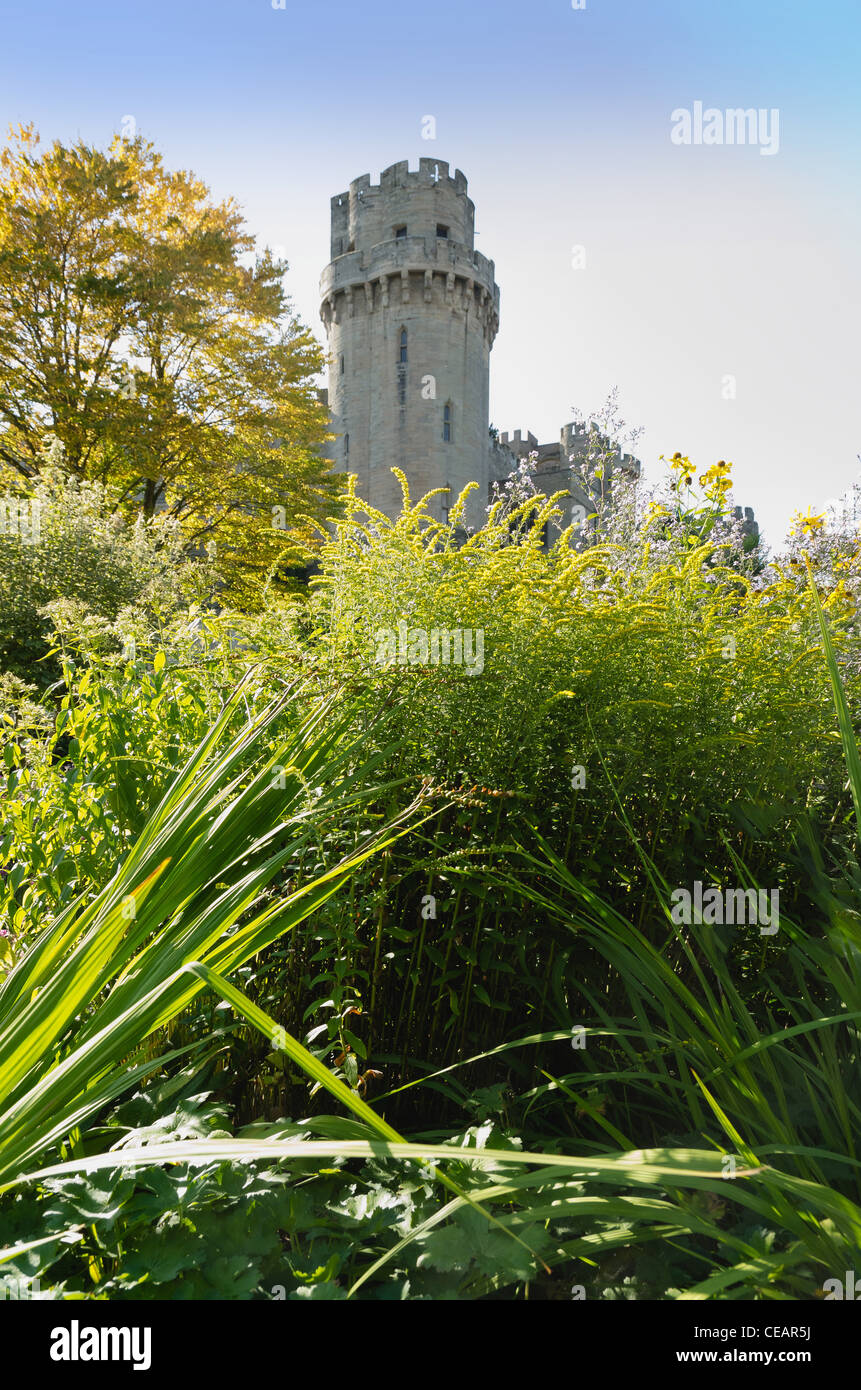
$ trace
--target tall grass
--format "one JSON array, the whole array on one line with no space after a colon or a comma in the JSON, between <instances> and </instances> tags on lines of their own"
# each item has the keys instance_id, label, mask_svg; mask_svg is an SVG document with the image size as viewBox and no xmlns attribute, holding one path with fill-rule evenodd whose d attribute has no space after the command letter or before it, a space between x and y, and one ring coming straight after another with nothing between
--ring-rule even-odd
<instances>
[{"instance_id":1,"label":"tall grass","mask_svg":"<svg viewBox=\"0 0 861 1390\"><path fill-rule=\"evenodd\" d=\"M350 873L399 834L400 825L367 827L356 850L314 877L297 876L303 850L346 820L366 817L368 804L386 790L373 780L382 755L365 756L350 729L354 717L337 692L305 709L296 686L241 723L239 732L225 741L225 735L254 675L250 672L174 780L141 834L103 888L92 900L77 899L33 938L0 984L0 1182L11 1180L40 1155L61 1142L74 1148L77 1134L92 1116L142 1078L176 1059L168 1046L154 1052L146 1042L177 1018L205 986L197 965L228 975L306 919L343 885ZM403 810L400 826L416 816L417 803ZM271 887L278 874L285 880L278 891ZM275 747L265 745L277 730Z\"/></svg>"}]
</instances>

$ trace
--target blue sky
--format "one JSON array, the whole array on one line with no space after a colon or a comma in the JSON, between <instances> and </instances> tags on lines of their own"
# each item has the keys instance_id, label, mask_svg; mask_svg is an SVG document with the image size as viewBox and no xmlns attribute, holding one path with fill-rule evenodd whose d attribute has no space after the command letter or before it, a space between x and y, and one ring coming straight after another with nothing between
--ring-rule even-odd
<instances>
[{"instance_id":1,"label":"blue sky","mask_svg":"<svg viewBox=\"0 0 861 1390\"><path fill-rule=\"evenodd\" d=\"M681 449L703 468L720 457L735 461L736 499L754 507L771 541L779 540L791 512L837 496L857 477L861 435L859 312L861 304L861 100L858 93L861 5L845 0L588 0L581 11L566 0L297 3L273 10L271 0L113 0L109 3L4 0L0 23L0 119L33 122L45 139L78 137L104 144L129 115L174 165L194 169L218 196L235 195L254 234L284 251L291 266L287 281L296 309L319 335L317 281L328 254L328 199L358 175L429 154L464 169L477 210L478 248L496 261L502 321L491 361L491 417L501 429L531 429L543 443L555 437L575 406L591 413L617 384L624 417L645 429L639 450L649 476L656 477L658 454ZM678 146L670 140L672 111L703 106L779 110L781 147L771 158L754 146ZM420 138L424 115L436 118L436 141ZM572 267L574 246L585 248L585 267ZM735 377L735 399L726 399L728 376Z\"/></svg>"}]
</instances>

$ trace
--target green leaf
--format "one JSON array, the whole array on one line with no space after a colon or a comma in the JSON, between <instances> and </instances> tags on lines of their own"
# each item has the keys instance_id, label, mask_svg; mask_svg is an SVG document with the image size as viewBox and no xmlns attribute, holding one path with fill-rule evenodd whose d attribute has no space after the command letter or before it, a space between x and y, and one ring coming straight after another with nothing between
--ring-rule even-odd
<instances>
[{"instance_id":1,"label":"green leaf","mask_svg":"<svg viewBox=\"0 0 861 1390\"><path fill-rule=\"evenodd\" d=\"M829 674L845 760L848 768L849 780L855 812L857 833L861 839L861 760L843 684L825 616L815 583L809 558L805 556L810 590L820 629L821 639Z\"/></svg>"}]
</instances>

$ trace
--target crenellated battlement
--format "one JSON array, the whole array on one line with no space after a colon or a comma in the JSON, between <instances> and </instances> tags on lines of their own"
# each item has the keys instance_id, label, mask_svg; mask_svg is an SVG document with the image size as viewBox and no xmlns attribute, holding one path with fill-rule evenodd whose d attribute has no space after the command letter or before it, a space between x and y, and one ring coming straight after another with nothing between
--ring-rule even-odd
<instances>
[{"instance_id":1,"label":"crenellated battlement","mask_svg":"<svg viewBox=\"0 0 861 1390\"><path fill-rule=\"evenodd\" d=\"M505 432L500 435L500 444L508 448L514 452L518 452L524 449L532 450L538 447L537 437L527 430L522 432L518 429L511 434Z\"/></svg>"},{"instance_id":2,"label":"crenellated battlement","mask_svg":"<svg viewBox=\"0 0 861 1390\"><path fill-rule=\"evenodd\" d=\"M362 250L366 251L395 237L399 229L406 228L406 236L435 237L441 228L443 236L474 249L474 206L467 194L467 180L460 169L451 175L446 161L422 157L418 170L410 171L408 161L401 161L382 171L378 185L372 184L370 174L364 174L350 183L349 189L331 198L331 259Z\"/></svg>"},{"instance_id":3,"label":"crenellated battlement","mask_svg":"<svg viewBox=\"0 0 861 1390\"><path fill-rule=\"evenodd\" d=\"M449 172L449 162L432 158L420 158L418 171L410 171L408 160L398 161L381 172L379 184L372 184L370 174L364 174L351 182L347 193L337 195L332 201L352 197L361 198L380 192L389 192L394 189L446 184L450 186L458 196L467 196L468 181L461 170L457 169L452 177Z\"/></svg>"},{"instance_id":4,"label":"crenellated battlement","mask_svg":"<svg viewBox=\"0 0 861 1390\"><path fill-rule=\"evenodd\" d=\"M570 422L561 428L558 442L540 444L535 435L528 431L517 430L511 434L504 432L499 435L498 447L517 459L523 459L530 455L535 457L537 473L544 479L550 474L558 474L560 480L567 480L572 463L576 466L577 460L581 459L597 432L601 448L607 450L607 459L611 470L618 468L635 477L640 473L640 462L629 454L624 454L600 433L596 423Z\"/></svg>"}]
</instances>

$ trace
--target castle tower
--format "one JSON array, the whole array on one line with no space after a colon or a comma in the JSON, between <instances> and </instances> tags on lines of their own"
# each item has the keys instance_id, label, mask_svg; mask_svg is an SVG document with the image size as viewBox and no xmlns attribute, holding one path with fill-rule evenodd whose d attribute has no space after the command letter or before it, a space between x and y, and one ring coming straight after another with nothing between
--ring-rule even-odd
<instances>
[{"instance_id":1,"label":"castle tower","mask_svg":"<svg viewBox=\"0 0 861 1390\"><path fill-rule=\"evenodd\" d=\"M382 171L378 187L364 174L331 200L331 260L321 278L321 315L327 332L329 355L329 403L336 440L331 446L335 469L357 474L359 496L392 517L401 509L400 487L390 470L398 466L408 478L413 501L433 488L449 486L451 492L433 502L434 515L442 517L466 483L477 480L481 488L472 498L468 521L476 525L487 502L489 459L489 354L498 327L499 295L492 262L474 250L474 205L467 195L467 180L459 169L450 177L448 163L424 157L414 173L403 160Z\"/></svg>"}]
</instances>

